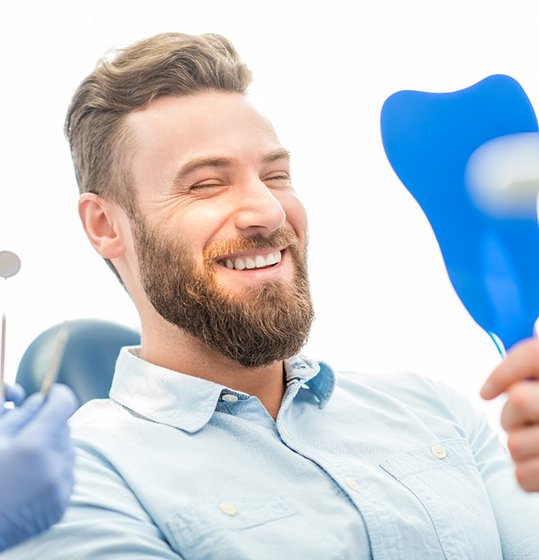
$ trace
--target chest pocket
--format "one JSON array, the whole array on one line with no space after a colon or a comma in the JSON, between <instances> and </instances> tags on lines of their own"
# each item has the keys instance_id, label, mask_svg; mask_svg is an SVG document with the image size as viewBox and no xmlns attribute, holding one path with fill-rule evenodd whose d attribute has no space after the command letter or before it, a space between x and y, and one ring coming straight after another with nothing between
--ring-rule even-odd
<instances>
[{"instance_id":1,"label":"chest pocket","mask_svg":"<svg viewBox=\"0 0 539 560\"><path fill-rule=\"evenodd\" d=\"M447 560L502 560L501 547L496 523L484 485L476 466L474 458L467 442L462 439L451 439L394 456L384 462L380 466L413 494L420 502L429 515Z\"/></svg>"},{"instance_id":2,"label":"chest pocket","mask_svg":"<svg viewBox=\"0 0 539 560\"><path fill-rule=\"evenodd\" d=\"M186 560L253 560L280 560L284 558L341 559L345 556L338 543L331 535L321 535L319 530L308 525L301 513L283 497L268 496L256 498L252 497L228 502L209 502L192 504L174 514L165 524L166 537L173 548Z\"/></svg>"}]
</instances>

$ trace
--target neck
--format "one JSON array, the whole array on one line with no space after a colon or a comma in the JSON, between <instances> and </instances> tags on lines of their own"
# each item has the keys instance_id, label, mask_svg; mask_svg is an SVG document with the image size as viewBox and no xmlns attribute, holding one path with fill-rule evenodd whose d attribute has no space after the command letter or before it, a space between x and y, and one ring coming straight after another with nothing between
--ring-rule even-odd
<instances>
[{"instance_id":1,"label":"neck","mask_svg":"<svg viewBox=\"0 0 539 560\"><path fill-rule=\"evenodd\" d=\"M141 358L149 362L168 369L208 380L257 397L275 421L279 411L285 388L282 362L278 362L259 368L246 368L209 348L195 338L181 330L167 323L149 328L143 326L142 333Z\"/></svg>"}]
</instances>

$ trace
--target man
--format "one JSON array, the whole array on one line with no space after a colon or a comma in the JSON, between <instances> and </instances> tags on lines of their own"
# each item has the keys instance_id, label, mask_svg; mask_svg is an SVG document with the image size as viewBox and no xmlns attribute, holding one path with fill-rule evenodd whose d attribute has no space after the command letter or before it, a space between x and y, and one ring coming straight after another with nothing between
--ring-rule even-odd
<instances>
[{"instance_id":1,"label":"man","mask_svg":"<svg viewBox=\"0 0 539 560\"><path fill-rule=\"evenodd\" d=\"M78 453L77 483L67 517L48 533L14 551L10 558L227 559L328 558L343 559L539 559L539 498L518 488L507 456L485 419L450 389L413 375L336 377L329 366L297 354L307 338L313 314L306 273L306 215L292 187L288 155L271 126L250 104L245 94L251 75L227 40L216 35L163 34L126 48L113 62L102 62L77 90L66 122L81 193L79 214L91 243L115 270L139 310L142 327L142 346L121 351L109 400L90 402L78 412L72 425Z\"/></svg>"}]
</instances>

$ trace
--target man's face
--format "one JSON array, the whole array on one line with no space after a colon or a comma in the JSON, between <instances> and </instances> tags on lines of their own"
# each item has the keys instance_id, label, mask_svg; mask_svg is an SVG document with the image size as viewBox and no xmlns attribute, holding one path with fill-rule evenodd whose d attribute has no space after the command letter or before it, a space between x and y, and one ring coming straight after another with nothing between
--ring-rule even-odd
<instances>
[{"instance_id":1,"label":"man's face","mask_svg":"<svg viewBox=\"0 0 539 560\"><path fill-rule=\"evenodd\" d=\"M291 185L288 154L280 145L271 125L252 108L243 95L217 92L207 92L185 97L158 98L143 109L130 115L127 123L134 137L133 174L139 214L133 221L135 248L143 288L150 302L163 318L197 338L214 350L246 367L259 367L294 355L306 341L313 315L306 270L306 219L304 210Z\"/></svg>"}]
</instances>

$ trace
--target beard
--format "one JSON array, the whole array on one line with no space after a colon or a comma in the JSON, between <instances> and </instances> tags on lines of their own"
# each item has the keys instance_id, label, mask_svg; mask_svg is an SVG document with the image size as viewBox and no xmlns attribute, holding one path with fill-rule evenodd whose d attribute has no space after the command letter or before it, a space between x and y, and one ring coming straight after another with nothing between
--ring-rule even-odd
<instances>
[{"instance_id":1,"label":"beard","mask_svg":"<svg viewBox=\"0 0 539 560\"><path fill-rule=\"evenodd\" d=\"M306 247L300 252L296 235L288 230L280 229L268 237L260 235L211 245L204 250L203 268L197 267L194 257L185 243L177 239L171 240L150 226L142 219L135 219L133 231L142 284L146 294L157 313L167 321L191 335L213 350L247 368L256 368L289 358L299 352L307 340L314 316L307 274ZM286 247L292 258L295 269L293 280L288 282L279 281L267 282L247 288L237 295L227 293L217 282L215 271L217 257L235 252Z\"/></svg>"}]
</instances>

